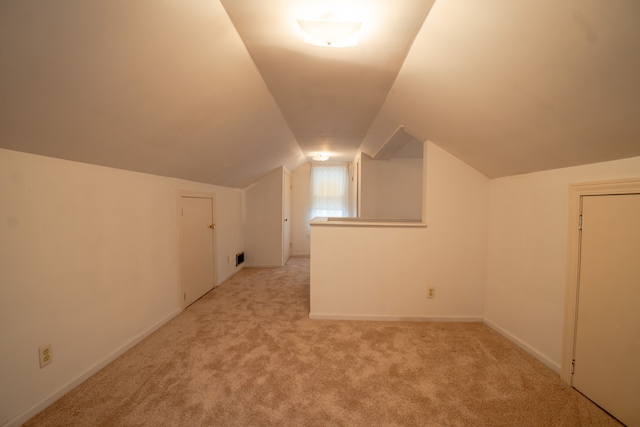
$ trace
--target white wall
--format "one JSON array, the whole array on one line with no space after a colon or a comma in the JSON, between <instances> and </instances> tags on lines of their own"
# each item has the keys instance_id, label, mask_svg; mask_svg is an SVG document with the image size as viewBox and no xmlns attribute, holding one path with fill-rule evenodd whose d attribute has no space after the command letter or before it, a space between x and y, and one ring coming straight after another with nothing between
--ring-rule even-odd
<instances>
[{"instance_id":1,"label":"white wall","mask_svg":"<svg viewBox=\"0 0 640 427\"><path fill-rule=\"evenodd\" d=\"M283 256L282 248L283 242L283 167L278 167L244 190L245 220L245 264L251 267L282 266Z\"/></svg>"},{"instance_id":2,"label":"white wall","mask_svg":"<svg viewBox=\"0 0 640 427\"><path fill-rule=\"evenodd\" d=\"M216 195L216 224L217 278L218 284L223 282L244 267L245 265L235 266L235 255L244 250L243 207L242 191L237 189L233 189L217 186L204 186L206 192L214 192ZM192 186L200 186L203 184L192 183L188 184Z\"/></svg>"},{"instance_id":3,"label":"white wall","mask_svg":"<svg viewBox=\"0 0 640 427\"><path fill-rule=\"evenodd\" d=\"M227 265L226 254L242 250L242 194L237 190L38 156L0 149L0 348L0 424L23 422L180 311L178 190L215 192L217 200L218 281L236 272L235 264ZM53 362L42 370L38 363L38 346L49 342L53 345Z\"/></svg>"},{"instance_id":4,"label":"white wall","mask_svg":"<svg viewBox=\"0 0 640 427\"><path fill-rule=\"evenodd\" d=\"M426 228L413 228L312 226L311 251L311 317L341 317L452 318L482 319L483 311L483 292L485 276L489 183L487 178L432 143L427 143L425 159L426 181ZM436 286L436 298L432 300L425 298L428 286Z\"/></svg>"},{"instance_id":5,"label":"white wall","mask_svg":"<svg viewBox=\"0 0 640 427\"><path fill-rule=\"evenodd\" d=\"M415 158L393 158L386 160L375 160L363 153L361 157L361 207L360 218L422 219L423 171L423 159Z\"/></svg>"},{"instance_id":6,"label":"white wall","mask_svg":"<svg viewBox=\"0 0 640 427\"><path fill-rule=\"evenodd\" d=\"M484 280L486 269L486 250L488 213L489 179L485 176L431 142L427 142L425 157L426 188L425 213L429 242L424 258L431 270L427 279L430 284L437 287L437 300L443 297L455 299L459 299L466 311L472 315L483 314L483 304Z\"/></svg>"},{"instance_id":7,"label":"white wall","mask_svg":"<svg viewBox=\"0 0 640 427\"><path fill-rule=\"evenodd\" d=\"M568 224L568 184L623 178L640 177L640 157L629 159L495 179L490 183L490 211L485 303L485 320L528 349L551 367L559 371L560 365L566 276Z\"/></svg>"}]
</instances>

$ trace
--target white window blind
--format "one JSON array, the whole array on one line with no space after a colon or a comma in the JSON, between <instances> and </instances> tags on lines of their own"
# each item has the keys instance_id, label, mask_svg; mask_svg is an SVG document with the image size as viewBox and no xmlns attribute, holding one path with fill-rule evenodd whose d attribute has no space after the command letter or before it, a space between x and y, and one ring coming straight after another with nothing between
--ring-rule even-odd
<instances>
[{"instance_id":1,"label":"white window blind","mask_svg":"<svg viewBox=\"0 0 640 427\"><path fill-rule=\"evenodd\" d=\"M337 165L311 165L311 172L312 217L345 217L349 216L349 178L347 165Z\"/></svg>"}]
</instances>

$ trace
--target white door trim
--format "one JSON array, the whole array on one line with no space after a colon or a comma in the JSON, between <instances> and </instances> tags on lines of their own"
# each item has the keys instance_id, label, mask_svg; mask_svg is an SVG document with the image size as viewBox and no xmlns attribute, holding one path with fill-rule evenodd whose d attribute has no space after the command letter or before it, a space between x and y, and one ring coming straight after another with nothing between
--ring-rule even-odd
<instances>
[{"instance_id":1,"label":"white door trim","mask_svg":"<svg viewBox=\"0 0 640 427\"><path fill-rule=\"evenodd\" d=\"M583 196L608 195L640 194L640 178L616 180L574 184L569 185L568 243L567 248L567 276L565 290L564 328L562 346L561 368L560 375L563 381L571 385L572 376L571 372L574 355L574 348L577 310L577 304L579 272L580 238L579 218L581 211L581 200Z\"/></svg>"},{"instance_id":2,"label":"white door trim","mask_svg":"<svg viewBox=\"0 0 640 427\"><path fill-rule=\"evenodd\" d=\"M287 169L283 167L282 186L282 266L287 262L288 258L285 254L291 255L292 214L293 210L292 199L292 179L291 174ZM289 180L289 188L286 188L286 176ZM289 231L288 236L286 236L285 230L288 225ZM288 200L289 204L289 210L287 211L286 201ZM286 220L287 224L283 224ZM288 241L284 238L288 237Z\"/></svg>"},{"instance_id":3,"label":"white door trim","mask_svg":"<svg viewBox=\"0 0 640 427\"><path fill-rule=\"evenodd\" d=\"M178 249L178 277L180 285L178 290L178 294L181 310L185 310L185 302L183 297L184 289L182 281L182 270L181 219L182 199L183 197L194 198L203 198L212 199L214 208L213 215L214 224L217 220L217 214L216 193L208 192L199 192L183 190L178 190L177 195L176 211L177 227L177 233L178 237L177 241ZM218 272L217 257L218 252L217 247L217 230L214 228L213 239L213 256L214 280L215 282L214 287L219 285L217 276Z\"/></svg>"}]
</instances>

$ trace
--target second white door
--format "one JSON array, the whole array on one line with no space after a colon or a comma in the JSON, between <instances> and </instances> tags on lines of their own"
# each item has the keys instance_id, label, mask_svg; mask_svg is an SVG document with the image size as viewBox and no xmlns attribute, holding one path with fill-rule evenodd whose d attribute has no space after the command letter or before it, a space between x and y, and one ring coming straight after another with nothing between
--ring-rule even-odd
<instances>
[{"instance_id":1,"label":"second white door","mask_svg":"<svg viewBox=\"0 0 640 427\"><path fill-rule=\"evenodd\" d=\"M640 316L638 312L640 305L640 194L624 195L588 196L582 197L582 231L577 321L574 356L575 371L571 382L574 387L628 426L640 426L640 340Z\"/></svg>"},{"instance_id":2,"label":"second white door","mask_svg":"<svg viewBox=\"0 0 640 427\"><path fill-rule=\"evenodd\" d=\"M181 279L183 294L183 307L187 307L213 288L216 283L215 260L215 224L214 220L215 204L215 197L198 197L182 196L181 200L180 237Z\"/></svg>"}]
</instances>

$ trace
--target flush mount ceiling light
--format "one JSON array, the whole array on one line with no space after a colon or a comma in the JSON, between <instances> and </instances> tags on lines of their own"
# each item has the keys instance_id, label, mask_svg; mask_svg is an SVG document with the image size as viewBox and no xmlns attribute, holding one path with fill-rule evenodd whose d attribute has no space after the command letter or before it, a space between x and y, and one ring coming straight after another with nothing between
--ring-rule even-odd
<instances>
[{"instance_id":1,"label":"flush mount ceiling light","mask_svg":"<svg viewBox=\"0 0 640 427\"><path fill-rule=\"evenodd\" d=\"M306 43L318 46L329 47L345 47L358 45L358 36L363 22L358 21L342 19L333 13L326 13L318 19L297 19L298 25L303 31L305 36L304 38Z\"/></svg>"},{"instance_id":2,"label":"flush mount ceiling light","mask_svg":"<svg viewBox=\"0 0 640 427\"><path fill-rule=\"evenodd\" d=\"M317 153L311 158L315 161L325 161L329 159L330 157L328 154L324 153Z\"/></svg>"}]
</instances>

